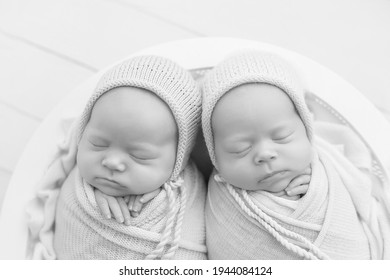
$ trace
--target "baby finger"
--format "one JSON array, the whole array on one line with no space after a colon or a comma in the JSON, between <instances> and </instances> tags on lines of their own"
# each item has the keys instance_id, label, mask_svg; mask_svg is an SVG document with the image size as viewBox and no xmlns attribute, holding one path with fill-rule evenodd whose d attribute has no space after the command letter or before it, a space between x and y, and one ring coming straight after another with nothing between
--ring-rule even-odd
<instances>
[{"instance_id":1,"label":"baby finger","mask_svg":"<svg viewBox=\"0 0 390 280\"><path fill-rule=\"evenodd\" d=\"M309 184L311 179L311 176L309 175L301 175L299 176L294 178L289 184L286 189L286 191L291 190L296 187L303 184Z\"/></svg>"},{"instance_id":2,"label":"baby finger","mask_svg":"<svg viewBox=\"0 0 390 280\"><path fill-rule=\"evenodd\" d=\"M124 221L125 225L130 225L130 221L131 217L130 216L130 212L124 199L125 198L119 197L118 200L120 208L124 218Z\"/></svg>"},{"instance_id":3,"label":"baby finger","mask_svg":"<svg viewBox=\"0 0 390 280\"><path fill-rule=\"evenodd\" d=\"M123 217L121 209L116 197L115 197L107 196L108 202L111 212L119 224L124 222L124 217Z\"/></svg>"},{"instance_id":4,"label":"baby finger","mask_svg":"<svg viewBox=\"0 0 390 280\"><path fill-rule=\"evenodd\" d=\"M96 189L93 191L95 192L95 196L96 202L101 212L105 218L110 219L111 219L111 215L107 199L106 197L100 190Z\"/></svg>"},{"instance_id":5,"label":"baby finger","mask_svg":"<svg viewBox=\"0 0 390 280\"><path fill-rule=\"evenodd\" d=\"M302 195L306 194L309 187L309 185L307 184L303 184L305 185L300 185L290 190L286 191L289 196Z\"/></svg>"}]
</instances>

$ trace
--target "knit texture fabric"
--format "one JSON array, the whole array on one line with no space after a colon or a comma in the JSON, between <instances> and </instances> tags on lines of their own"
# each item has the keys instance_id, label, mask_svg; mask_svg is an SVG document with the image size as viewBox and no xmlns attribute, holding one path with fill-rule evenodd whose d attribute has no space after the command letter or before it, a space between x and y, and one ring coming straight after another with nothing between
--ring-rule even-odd
<instances>
[{"instance_id":1,"label":"knit texture fabric","mask_svg":"<svg viewBox=\"0 0 390 280\"><path fill-rule=\"evenodd\" d=\"M213 134L211 126L211 117L216 104L221 97L229 91L234 88L241 85L251 83L266 83L280 88L289 96L305 126L308 137L310 141L312 137L312 118L304 99L304 91L301 82L290 65L282 59L272 54L255 51L249 51L228 58L222 62L210 71L205 78L202 85L203 97L202 126L206 144L210 155L211 161L218 170L215 159L214 149Z\"/></svg>"},{"instance_id":2,"label":"knit texture fabric","mask_svg":"<svg viewBox=\"0 0 390 280\"><path fill-rule=\"evenodd\" d=\"M201 93L195 81L187 71L172 61L163 57L153 56L140 56L129 59L115 66L103 75L96 88L94 93L89 100L81 117L79 132L79 140L88 122L94 105L100 96L112 89L125 86L134 87L145 89L155 94L167 104L172 112L176 122L178 129L179 136L176 160L173 172L170 179L177 180L179 174L184 168L196 139L196 135L200 121L201 101Z\"/></svg>"},{"instance_id":3,"label":"knit texture fabric","mask_svg":"<svg viewBox=\"0 0 390 280\"><path fill-rule=\"evenodd\" d=\"M57 259L125 259L140 260L151 254L159 243L167 223L167 209L171 207L167 192L163 189L158 196L146 204L138 217L132 218L129 226L119 223L112 219L108 220L103 217L96 204L93 188L82 179L76 166L63 185L58 201L58 205L56 213L56 233L54 237L54 247ZM179 247L171 259L206 259L204 210L205 197L206 193L203 178L193 163L189 162L181 175L186 183L181 187L186 189L187 197L184 202L181 198L182 194L178 189L174 190L174 208L186 206ZM172 244L167 243L161 255L166 253ZM171 232L171 239L174 239L175 232ZM176 224L178 216L177 212L174 219Z\"/></svg>"},{"instance_id":4,"label":"knit texture fabric","mask_svg":"<svg viewBox=\"0 0 390 280\"><path fill-rule=\"evenodd\" d=\"M309 189L305 196L296 203L295 208L290 206L291 201L271 195L263 191L249 192L231 186L223 182L218 182L215 178L210 179L208 199L206 205L206 211L207 243L210 259L371 259L369 242L358 216L356 207L341 179L333 168L328 159L320 155L319 158L314 158L312 166L312 178ZM221 223L225 220L230 222Z\"/></svg>"},{"instance_id":5,"label":"knit texture fabric","mask_svg":"<svg viewBox=\"0 0 390 280\"><path fill-rule=\"evenodd\" d=\"M303 198L297 201L286 200L263 191L249 192L233 187L225 182L217 175L217 171L210 177L206 207L206 218L208 257L212 259L328 259L390 259L390 226L388 209L371 193L375 181L371 181L371 175L368 169L371 164L371 157L366 147L360 143L356 135L349 134L347 127L321 124L321 130L326 138L315 136L312 140L318 155L314 157L312 168L312 177L308 191ZM344 135L343 143L346 147L340 151L340 135Z\"/></svg>"}]
</instances>

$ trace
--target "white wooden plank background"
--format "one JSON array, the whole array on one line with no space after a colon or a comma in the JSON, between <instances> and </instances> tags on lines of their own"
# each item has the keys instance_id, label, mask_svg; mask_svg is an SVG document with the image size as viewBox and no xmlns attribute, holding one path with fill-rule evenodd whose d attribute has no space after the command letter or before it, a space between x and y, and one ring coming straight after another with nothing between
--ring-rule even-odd
<instances>
[{"instance_id":1,"label":"white wooden plank background","mask_svg":"<svg viewBox=\"0 0 390 280\"><path fill-rule=\"evenodd\" d=\"M29 138L49 111L72 89L99 69L143 48L165 42L202 36L212 36L235 37L260 41L277 45L302 54L326 66L343 77L366 95L386 116L390 117L390 35L390 0L333 0L323 1L301 0L256 0L47 0L1 0L0 6L0 206L14 168Z\"/></svg>"}]
</instances>

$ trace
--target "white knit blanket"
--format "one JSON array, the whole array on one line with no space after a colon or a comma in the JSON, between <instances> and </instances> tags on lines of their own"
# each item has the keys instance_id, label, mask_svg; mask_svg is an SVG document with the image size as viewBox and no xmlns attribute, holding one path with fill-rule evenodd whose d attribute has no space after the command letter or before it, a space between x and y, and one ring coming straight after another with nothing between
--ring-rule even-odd
<instances>
[{"instance_id":1,"label":"white knit blanket","mask_svg":"<svg viewBox=\"0 0 390 280\"><path fill-rule=\"evenodd\" d=\"M367 259L386 259L390 258L389 251L390 226L389 213L385 213L385 208L372 196L370 180L339 152L331 145L320 139L316 139L318 155L314 159L312 166L312 177L307 194L298 201L292 201L277 197L265 192L246 192L227 184L214 175L210 178L208 198L206 204L206 211L207 245L210 259Z\"/></svg>"},{"instance_id":2,"label":"white knit blanket","mask_svg":"<svg viewBox=\"0 0 390 280\"><path fill-rule=\"evenodd\" d=\"M76 167L62 186L57 205L54 240L54 248L58 259L143 259L155 249L161 238L161 234L166 226L169 206L166 190L162 190L158 196L144 206L138 217L132 219L129 226L119 223L112 219L108 220L104 219L97 206L93 188L82 180ZM185 183L182 187L186 188L188 196L186 203L186 211L181 231L182 238L179 243L179 248L174 255L175 259L206 259L204 227L204 214L203 210L205 198L205 190L203 181L194 164L189 164L182 174ZM180 193L176 188L174 192L175 202L174 206L177 210L180 206ZM173 231L170 238L174 238Z\"/></svg>"}]
</instances>

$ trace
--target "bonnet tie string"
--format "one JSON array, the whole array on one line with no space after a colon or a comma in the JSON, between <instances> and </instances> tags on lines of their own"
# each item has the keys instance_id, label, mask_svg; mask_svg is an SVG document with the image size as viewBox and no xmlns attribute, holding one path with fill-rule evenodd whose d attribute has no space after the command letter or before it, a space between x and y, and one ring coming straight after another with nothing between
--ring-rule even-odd
<instances>
[{"instance_id":1,"label":"bonnet tie string","mask_svg":"<svg viewBox=\"0 0 390 280\"><path fill-rule=\"evenodd\" d=\"M159 258L164 259L171 259L174 255L179 246L180 235L181 231L181 227L183 220L186 201L186 194L185 189L183 185L184 179L180 178L174 181L173 180L166 183L163 186L167 194L168 200L168 210L167 217L164 230L163 230L159 244L156 247L145 259L155 259ZM163 254L165 247L170 241L171 245L167 252ZM179 205L176 204L177 200L175 195L174 190L178 190ZM178 213L177 218L175 223L175 218L177 211ZM173 238L172 236L172 232L174 229Z\"/></svg>"},{"instance_id":2,"label":"bonnet tie string","mask_svg":"<svg viewBox=\"0 0 390 280\"><path fill-rule=\"evenodd\" d=\"M244 199L244 201L239 194L232 185L228 183L218 174L214 176L216 182L224 184L227 186L229 192L245 213L259 222L276 240L286 248L291 251L306 259L331 259L311 242L304 237L281 226L274 220L255 205L248 195L247 190L241 190L241 194ZM307 251L300 247L292 243L285 238L282 234L305 244L311 251ZM252 209L248 208L247 203L251 208Z\"/></svg>"}]
</instances>

